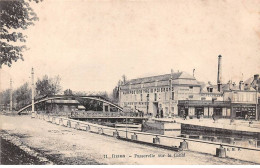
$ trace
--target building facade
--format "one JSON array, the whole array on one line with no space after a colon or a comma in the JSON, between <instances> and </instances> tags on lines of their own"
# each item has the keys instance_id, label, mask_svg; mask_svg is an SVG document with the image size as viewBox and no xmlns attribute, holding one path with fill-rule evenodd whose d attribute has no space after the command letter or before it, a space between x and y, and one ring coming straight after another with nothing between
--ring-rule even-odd
<instances>
[{"instance_id":1,"label":"building facade","mask_svg":"<svg viewBox=\"0 0 260 168\"><path fill-rule=\"evenodd\" d=\"M222 56L218 55L218 63L217 84L213 85L209 82L204 88L202 83L197 81L194 76L189 75L185 72L179 72L168 74L135 79L126 82L119 86L119 105L127 109L143 111L146 114L154 116L159 112L159 113L163 112L163 117L180 116L189 116L198 118L203 115L205 117L212 117L212 115L224 118L234 118L239 119L243 118L250 119L259 119L259 101L260 97L259 90L260 83L259 74L254 75L254 77L250 78L244 82L241 80L238 85L230 80L228 83L223 83L222 74Z\"/></svg>"},{"instance_id":2,"label":"building facade","mask_svg":"<svg viewBox=\"0 0 260 168\"><path fill-rule=\"evenodd\" d=\"M178 72L174 73L173 71L169 74L149 77L143 78L133 79L123 84L119 87L119 102L120 106L126 108L130 108L133 110L137 110L142 111L146 114L149 114L155 117L158 111L163 111L163 116L166 117L178 115L178 100L200 100L200 94L201 84L192 76L185 72Z\"/></svg>"}]
</instances>

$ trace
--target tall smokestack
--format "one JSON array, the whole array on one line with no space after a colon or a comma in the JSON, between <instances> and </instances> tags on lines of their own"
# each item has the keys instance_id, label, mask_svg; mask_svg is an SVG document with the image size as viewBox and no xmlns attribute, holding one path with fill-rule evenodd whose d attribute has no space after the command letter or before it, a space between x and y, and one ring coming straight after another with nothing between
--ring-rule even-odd
<instances>
[{"instance_id":1,"label":"tall smokestack","mask_svg":"<svg viewBox=\"0 0 260 168\"><path fill-rule=\"evenodd\" d=\"M218 70L217 79L218 91L220 92L221 91L222 79L222 57L220 54L218 57Z\"/></svg>"}]
</instances>

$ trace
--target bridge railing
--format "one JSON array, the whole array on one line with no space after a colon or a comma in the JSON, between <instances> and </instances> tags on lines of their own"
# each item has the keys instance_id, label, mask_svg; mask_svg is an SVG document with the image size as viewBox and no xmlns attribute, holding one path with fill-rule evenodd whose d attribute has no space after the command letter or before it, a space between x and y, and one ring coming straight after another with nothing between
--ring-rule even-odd
<instances>
[{"instance_id":1,"label":"bridge railing","mask_svg":"<svg viewBox=\"0 0 260 168\"><path fill-rule=\"evenodd\" d=\"M67 116L77 118L97 117L143 117L137 113L131 112L112 112L94 111L83 111L69 112L63 112L63 111L56 113L55 112L51 113L47 113L44 111L37 111L37 114L42 114L54 116Z\"/></svg>"},{"instance_id":2,"label":"bridge railing","mask_svg":"<svg viewBox=\"0 0 260 168\"><path fill-rule=\"evenodd\" d=\"M137 113L129 112L100 112L93 111L89 112L76 112L71 116L76 118L93 117L140 117Z\"/></svg>"}]
</instances>

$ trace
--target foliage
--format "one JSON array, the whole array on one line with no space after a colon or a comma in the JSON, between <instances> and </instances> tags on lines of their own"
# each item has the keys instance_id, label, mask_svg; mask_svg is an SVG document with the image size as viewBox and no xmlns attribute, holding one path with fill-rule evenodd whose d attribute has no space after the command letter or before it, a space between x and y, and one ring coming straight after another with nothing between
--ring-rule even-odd
<instances>
[{"instance_id":1,"label":"foliage","mask_svg":"<svg viewBox=\"0 0 260 168\"><path fill-rule=\"evenodd\" d=\"M50 78L46 75L44 75L42 79L38 79L36 83L36 95L39 96L54 95L58 94L61 90L60 82L61 78L59 76L53 77L55 78Z\"/></svg>"},{"instance_id":2,"label":"foliage","mask_svg":"<svg viewBox=\"0 0 260 168\"><path fill-rule=\"evenodd\" d=\"M9 89L2 91L0 94L0 104L7 105L10 103L10 89Z\"/></svg>"},{"instance_id":3,"label":"foliage","mask_svg":"<svg viewBox=\"0 0 260 168\"><path fill-rule=\"evenodd\" d=\"M16 89L12 92L12 97L13 107L14 109L18 109L31 102L31 88L30 88L28 83L26 83ZM10 104L10 89L9 89L2 91L0 94L1 99L0 100L0 104L2 104L6 106Z\"/></svg>"},{"instance_id":4,"label":"foliage","mask_svg":"<svg viewBox=\"0 0 260 168\"><path fill-rule=\"evenodd\" d=\"M39 20L36 14L32 8L30 7L30 3L28 3L32 0L27 1L23 0L1 0L0 3L0 44L1 48L0 53L0 68L1 68L3 64L10 66L11 66L13 61L15 61L15 62L19 59L23 60L23 51L27 49L25 45L19 45L19 43L25 43L26 41L27 36L22 33L22 30L26 30L29 26L34 25L34 21L35 21ZM38 4L39 0L33 0ZM18 46L14 44L18 42Z\"/></svg>"},{"instance_id":5,"label":"foliage","mask_svg":"<svg viewBox=\"0 0 260 168\"><path fill-rule=\"evenodd\" d=\"M74 94L73 93L71 89L67 89L64 91L64 95L70 96Z\"/></svg>"},{"instance_id":6,"label":"foliage","mask_svg":"<svg viewBox=\"0 0 260 168\"><path fill-rule=\"evenodd\" d=\"M16 103L16 108L18 108L18 109L26 105L27 103L28 105L31 101L31 89L28 83L27 82L24 84L15 91L14 94L16 98L15 98L17 105Z\"/></svg>"}]
</instances>

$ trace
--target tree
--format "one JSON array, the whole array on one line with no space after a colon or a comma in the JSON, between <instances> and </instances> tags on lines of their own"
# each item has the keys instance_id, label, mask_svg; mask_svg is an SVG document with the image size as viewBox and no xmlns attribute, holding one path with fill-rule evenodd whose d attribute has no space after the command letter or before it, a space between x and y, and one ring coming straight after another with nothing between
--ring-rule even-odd
<instances>
[{"instance_id":1,"label":"tree","mask_svg":"<svg viewBox=\"0 0 260 168\"><path fill-rule=\"evenodd\" d=\"M17 103L17 107L18 109L30 103L31 101L31 88L30 88L28 83L27 82L21 86L17 89L16 89L14 93L16 102Z\"/></svg>"},{"instance_id":2,"label":"tree","mask_svg":"<svg viewBox=\"0 0 260 168\"><path fill-rule=\"evenodd\" d=\"M55 78L50 78L46 75L44 75L42 79L38 79L36 83L36 90L37 96L39 96L54 95L58 94L61 90L60 82L61 78L59 76L53 77Z\"/></svg>"},{"instance_id":3,"label":"tree","mask_svg":"<svg viewBox=\"0 0 260 168\"><path fill-rule=\"evenodd\" d=\"M25 45L15 45L16 42L25 43L26 41L27 36L22 33L21 31L27 29L29 26L34 25L34 21L35 21L39 20L36 14L32 8L30 7L30 3L32 0L28 0L30 1L22 0L0 0L0 43L1 47L0 54L0 69L4 63L6 65L11 66L13 61L15 61L15 62L19 59L23 60L23 51L27 49ZM43 0L34 0L37 3Z\"/></svg>"},{"instance_id":4,"label":"tree","mask_svg":"<svg viewBox=\"0 0 260 168\"><path fill-rule=\"evenodd\" d=\"M6 105L10 103L10 89L7 89L3 91L0 93L0 104L2 104Z\"/></svg>"},{"instance_id":5,"label":"tree","mask_svg":"<svg viewBox=\"0 0 260 168\"><path fill-rule=\"evenodd\" d=\"M64 95L68 95L69 96L73 95L73 93L71 89L67 89L64 91Z\"/></svg>"},{"instance_id":6,"label":"tree","mask_svg":"<svg viewBox=\"0 0 260 168\"><path fill-rule=\"evenodd\" d=\"M122 75L122 80L123 84L125 84L127 80L127 79L126 75Z\"/></svg>"}]
</instances>

